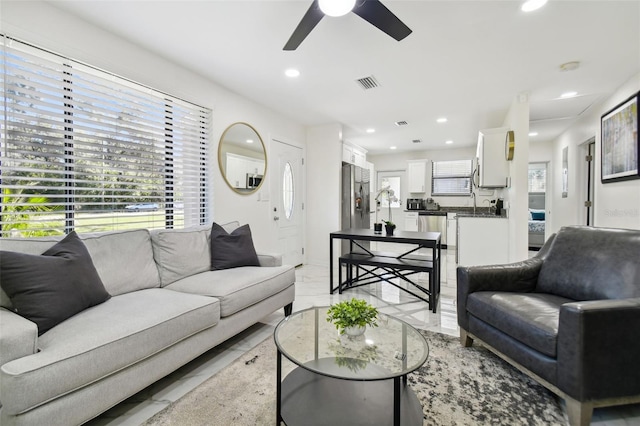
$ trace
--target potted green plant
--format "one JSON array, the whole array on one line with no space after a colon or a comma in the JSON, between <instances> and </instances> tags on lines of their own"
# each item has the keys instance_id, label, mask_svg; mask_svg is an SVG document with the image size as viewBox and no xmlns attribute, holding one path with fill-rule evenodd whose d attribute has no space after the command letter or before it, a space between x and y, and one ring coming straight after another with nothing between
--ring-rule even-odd
<instances>
[{"instance_id":1,"label":"potted green plant","mask_svg":"<svg viewBox=\"0 0 640 426\"><path fill-rule=\"evenodd\" d=\"M389 235L393 235L396 226L393 222L389 221L382 221L385 222L385 226L386 234Z\"/></svg>"},{"instance_id":2,"label":"potted green plant","mask_svg":"<svg viewBox=\"0 0 640 426\"><path fill-rule=\"evenodd\" d=\"M352 336L359 335L364 333L366 326L377 327L377 322L378 310L364 300L353 298L351 300L340 302L329 307L327 311L327 321L333 323L341 334L346 334Z\"/></svg>"}]
</instances>

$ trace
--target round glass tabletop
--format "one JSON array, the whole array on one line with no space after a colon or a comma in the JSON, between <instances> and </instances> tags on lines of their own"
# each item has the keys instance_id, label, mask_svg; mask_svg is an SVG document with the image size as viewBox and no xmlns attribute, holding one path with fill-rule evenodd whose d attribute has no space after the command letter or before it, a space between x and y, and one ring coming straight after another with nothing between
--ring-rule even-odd
<instances>
[{"instance_id":1,"label":"round glass tabletop","mask_svg":"<svg viewBox=\"0 0 640 426\"><path fill-rule=\"evenodd\" d=\"M405 375L422 366L428 357L429 349L426 340L414 327L403 321L382 313L378 314L378 327L367 327L364 335L353 337L340 334L334 325L326 320L328 307L316 307L296 312L282 320L275 329L274 340L280 352L292 362L310 371L330 377L351 380L383 380Z\"/></svg>"}]
</instances>

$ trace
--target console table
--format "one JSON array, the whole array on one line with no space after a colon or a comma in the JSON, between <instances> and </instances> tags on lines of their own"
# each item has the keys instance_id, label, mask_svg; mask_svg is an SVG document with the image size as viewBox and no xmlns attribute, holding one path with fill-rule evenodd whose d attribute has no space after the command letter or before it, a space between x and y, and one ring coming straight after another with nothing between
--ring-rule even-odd
<instances>
[{"instance_id":1,"label":"console table","mask_svg":"<svg viewBox=\"0 0 640 426\"><path fill-rule=\"evenodd\" d=\"M347 229L330 233L330 293L332 294L337 290L341 294L343 290L382 281L389 283L428 303L430 310L435 314L440 291L441 243L441 234L437 232L426 232L396 231L393 235L379 234L370 229ZM401 254L372 251L362 245L357 241L373 241L413 245L406 251ZM349 252L339 256L338 285L334 286L333 268L334 256L333 246L336 239L349 241ZM411 276L422 272L429 273L429 282L428 289L418 284L417 280L412 280ZM392 281L395 277L427 294L426 298ZM431 257L413 254L422 248L431 249ZM346 266L346 280L342 280L342 265ZM354 247L358 247L360 251L354 253ZM354 275L353 266L357 269Z\"/></svg>"}]
</instances>

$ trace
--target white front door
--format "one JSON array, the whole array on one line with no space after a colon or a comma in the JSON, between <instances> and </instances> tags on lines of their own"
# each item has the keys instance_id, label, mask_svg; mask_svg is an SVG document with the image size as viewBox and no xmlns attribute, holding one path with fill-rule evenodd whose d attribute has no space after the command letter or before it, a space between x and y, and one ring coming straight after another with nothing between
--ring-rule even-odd
<instances>
[{"instance_id":1,"label":"white front door","mask_svg":"<svg viewBox=\"0 0 640 426\"><path fill-rule=\"evenodd\" d=\"M271 189L272 211L273 219L278 228L278 250L283 256L283 264L300 266L303 262L303 234L302 230L303 194L302 176L303 156L301 148L277 141L272 139L271 150L271 159L273 163L271 178Z\"/></svg>"}]
</instances>

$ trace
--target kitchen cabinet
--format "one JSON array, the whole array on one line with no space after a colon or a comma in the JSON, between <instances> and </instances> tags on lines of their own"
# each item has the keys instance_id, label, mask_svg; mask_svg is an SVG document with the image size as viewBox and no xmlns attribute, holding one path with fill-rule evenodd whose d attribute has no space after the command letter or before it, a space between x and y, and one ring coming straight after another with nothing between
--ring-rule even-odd
<instances>
[{"instance_id":1,"label":"kitchen cabinet","mask_svg":"<svg viewBox=\"0 0 640 426\"><path fill-rule=\"evenodd\" d=\"M377 178L375 174L375 166L374 164L370 162L366 162L366 167L369 171L370 181L370 185L369 187L372 194L371 198L372 203L371 204L373 207L375 204L375 199L374 201L375 196L377 193Z\"/></svg>"},{"instance_id":2,"label":"kitchen cabinet","mask_svg":"<svg viewBox=\"0 0 640 426\"><path fill-rule=\"evenodd\" d=\"M480 188L495 188L507 186L508 168L508 163L505 157L505 141L508 129L504 128L483 130L479 132L477 148L477 183Z\"/></svg>"},{"instance_id":3,"label":"kitchen cabinet","mask_svg":"<svg viewBox=\"0 0 640 426\"><path fill-rule=\"evenodd\" d=\"M364 168L367 168L366 153L367 152L363 149L343 142L343 148L342 161L351 164Z\"/></svg>"},{"instance_id":4,"label":"kitchen cabinet","mask_svg":"<svg viewBox=\"0 0 640 426\"><path fill-rule=\"evenodd\" d=\"M247 175L263 175L265 168L265 161L229 153L227 153L226 160L226 179L234 188L243 189L247 189Z\"/></svg>"},{"instance_id":5,"label":"kitchen cabinet","mask_svg":"<svg viewBox=\"0 0 640 426\"><path fill-rule=\"evenodd\" d=\"M458 236L457 245L458 265L463 266L488 265L509 263L509 236L508 219L497 217L468 217L457 215L457 228Z\"/></svg>"},{"instance_id":6,"label":"kitchen cabinet","mask_svg":"<svg viewBox=\"0 0 640 426\"><path fill-rule=\"evenodd\" d=\"M408 193L426 193L426 188L427 160L413 160L408 162Z\"/></svg>"},{"instance_id":7,"label":"kitchen cabinet","mask_svg":"<svg viewBox=\"0 0 640 426\"><path fill-rule=\"evenodd\" d=\"M419 216L418 212L406 212L405 215L405 225L404 230L407 231L412 231L417 232L418 230L418 224Z\"/></svg>"},{"instance_id":8,"label":"kitchen cabinet","mask_svg":"<svg viewBox=\"0 0 640 426\"><path fill-rule=\"evenodd\" d=\"M447 242L446 240L447 247L453 247L457 244L456 240L457 234L457 222L455 213L448 213L447 216Z\"/></svg>"}]
</instances>

